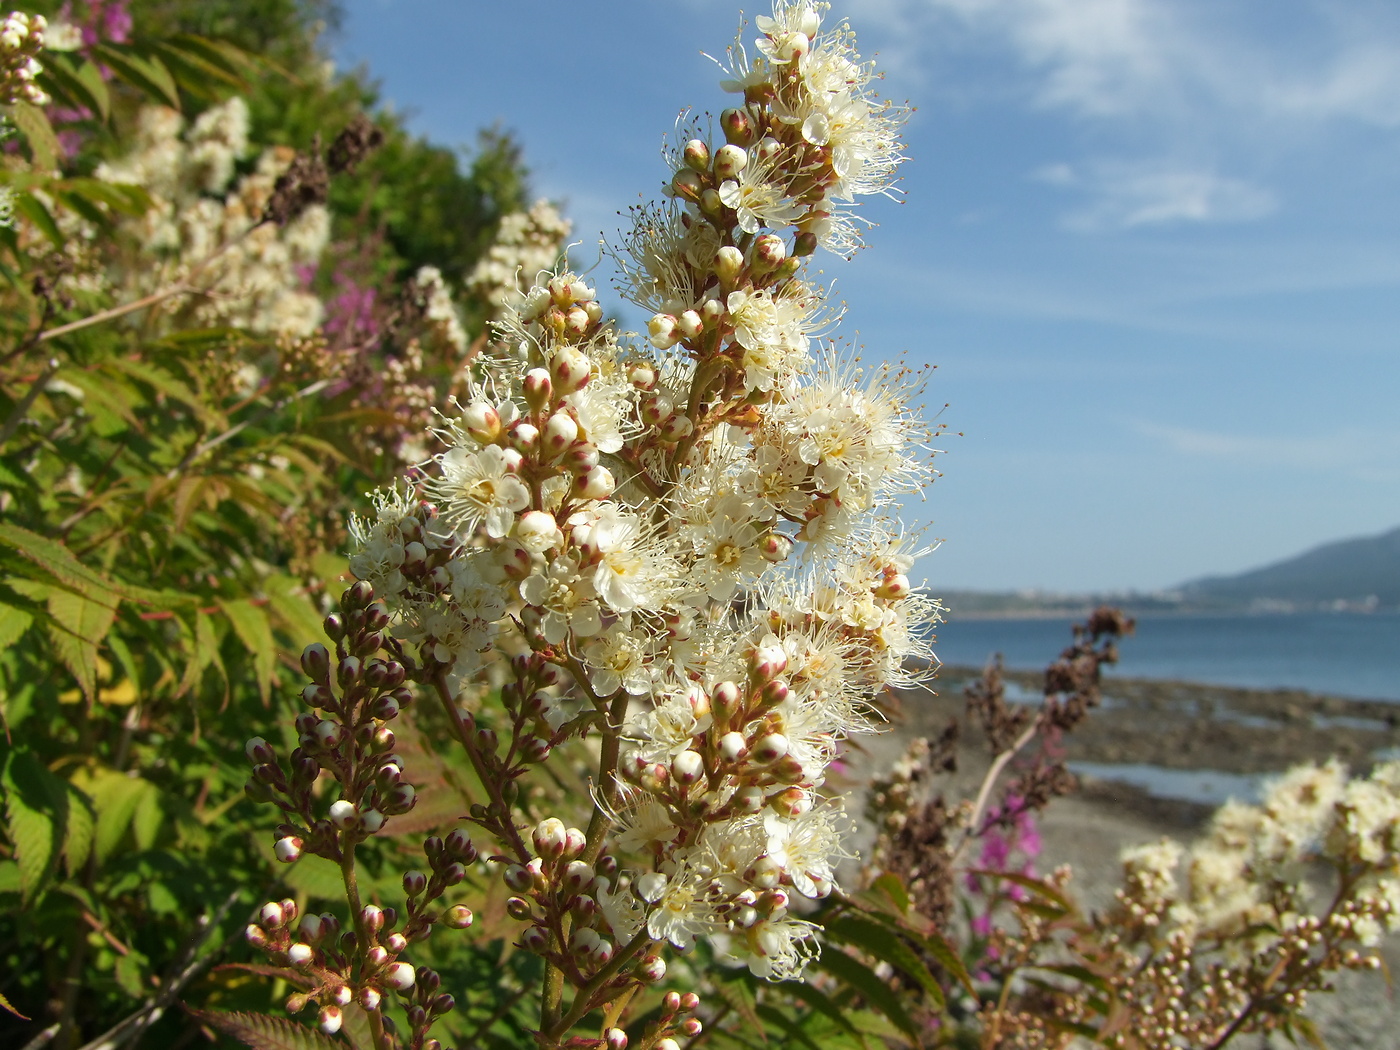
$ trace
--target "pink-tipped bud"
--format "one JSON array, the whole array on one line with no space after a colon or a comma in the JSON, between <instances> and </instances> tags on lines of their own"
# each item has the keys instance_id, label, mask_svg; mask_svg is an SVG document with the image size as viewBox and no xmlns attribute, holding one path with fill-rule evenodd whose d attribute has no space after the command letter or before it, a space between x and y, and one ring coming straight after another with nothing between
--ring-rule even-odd
<instances>
[{"instance_id":1,"label":"pink-tipped bud","mask_svg":"<svg viewBox=\"0 0 1400 1050\"><path fill-rule=\"evenodd\" d=\"M522 741L520 749L521 759L528 763L540 763L545 761L553 751L549 741L537 736L531 736Z\"/></svg>"},{"instance_id":2,"label":"pink-tipped bud","mask_svg":"<svg viewBox=\"0 0 1400 1050\"><path fill-rule=\"evenodd\" d=\"M575 858L582 854L587 844L587 838L583 830L573 827L569 827L566 832L565 845L562 857L569 859Z\"/></svg>"},{"instance_id":3,"label":"pink-tipped bud","mask_svg":"<svg viewBox=\"0 0 1400 1050\"><path fill-rule=\"evenodd\" d=\"M381 932L384 925L384 910L374 904L364 905L361 911L361 919L368 928L375 933Z\"/></svg>"},{"instance_id":4,"label":"pink-tipped bud","mask_svg":"<svg viewBox=\"0 0 1400 1050\"><path fill-rule=\"evenodd\" d=\"M323 748L329 750L338 747L345 737L342 727L337 723L329 721L322 721L317 726L313 735L317 743Z\"/></svg>"},{"instance_id":5,"label":"pink-tipped bud","mask_svg":"<svg viewBox=\"0 0 1400 1050\"><path fill-rule=\"evenodd\" d=\"M770 799L769 804L776 812L791 819L795 818L809 811L812 807L812 800L809 792L799 787L789 787L778 793Z\"/></svg>"},{"instance_id":6,"label":"pink-tipped bud","mask_svg":"<svg viewBox=\"0 0 1400 1050\"><path fill-rule=\"evenodd\" d=\"M685 1020L680 1027L681 1032L685 1035L690 1037L694 1037L699 1035L703 1029L703 1024L700 1019L691 1017Z\"/></svg>"},{"instance_id":7,"label":"pink-tipped bud","mask_svg":"<svg viewBox=\"0 0 1400 1050\"><path fill-rule=\"evenodd\" d=\"M536 412L542 412L551 405L553 398L553 390L552 381L548 371L542 368L532 368L526 374L522 382L522 391L529 406Z\"/></svg>"},{"instance_id":8,"label":"pink-tipped bud","mask_svg":"<svg viewBox=\"0 0 1400 1050\"><path fill-rule=\"evenodd\" d=\"M649 425L659 425L671 418L674 412L673 402L663 394L659 394L651 398L644 400L641 406L640 413L643 422Z\"/></svg>"},{"instance_id":9,"label":"pink-tipped bud","mask_svg":"<svg viewBox=\"0 0 1400 1050\"><path fill-rule=\"evenodd\" d=\"M245 744L245 755L254 766L258 766L276 763L276 754L262 737L253 737Z\"/></svg>"},{"instance_id":10,"label":"pink-tipped bud","mask_svg":"<svg viewBox=\"0 0 1400 1050\"><path fill-rule=\"evenodd\" d=\"M885 577L881 584L873 590L874 597L889 600L899 600L907 597L911 590L910 581L906 575L897 573Z\"/></svg>"},{"instance_id":11,"label":"pink-tipped bud","mask_svg":"<svg viewBox=\"0 0 1400 1050\"><path fill-rule=\"evenodd\" d=\"M664 313L656 313L648 323L649 342L658 349L664 350L672 347L681 339L681 333L678 328L678 321L675 316Z\"/></svg>"},{"instance_id":12,"label":"pink-tipped bud","mask_svg":"<svg viewBox=\"0 0 1400 1050\"><path fill-rule=\"evenodd\" d=\"M464 905L455 905L448 909L441 920L451 929L467 929L474 923L473 911Z\"/></svg>"},{"instance_id":13,"label":"pink-tipped bud","mask_svg":"<svg viewBox=\"0 0 1400 1050\"><path fill-rule=\"evenodd\" d=\"M701 194L699 204L701 211L712 218L717 218L722 215L724 207L723 198L717 190L708 186Z\"/></svg>"},{"instance_id":14,"label":"pink-tipped bud","mask_svg":"<svg viewBox=\"0 0 1400 1050\"><path fill-rule=\"evenodd\" d=\"M754 122L746 110L733 108L723 110L720 119L721 127L728 142L742 146L748 146L754 141L756 134Z\"/></svg>"},{"instance_id":15,"label":"pink-tipped bud","mask_svg":"<svg viewBox=\"0 0 1400 1050\"><path fill-rule=\"evenodd\" d=\"M697 994L693 992L687 992L682 994L680 1004L680 1009L684 1012L692 1012L698 1008L700 1000Z\"/></svg>"},{"instance_id":16,"label":"pink-tipped bud","mask_svg":"<svg viewBox=\"0 0 1400 1050\"><path fill-rule=\"evenodd\" d=\"M314 957L314 950L310 945L300 942L291 945L286 952L291 964L299 968L310 965Z\"/></svg>"},{"instance_id":17,"label":"pink-tipped bud","mask_svg":"<svg viewBox=\"0 0 1400 1050\"><path fill-rule=\"evenodd\" d=\"M756 741L752 749L752 756L755 761L761 764L769 764L777 761L787 755L789 748L789 740L781 733L769 733Z\"/></svg>"},{"instance_id":18,"label":"pink-tipped bud","mask_svg":"<svg viewBox=\"0 0 1400 1050\"><path fill-rule=\"evenodd\" d=\"M774 270L782 264L786 257L786 245L782 238L774 234L762 234L755 240L752 250L754 268L765 273Z\"/></svg>"},{"instance_id":19,"label":"pink-tipped bud","mask_svg":"<svg viewBox=\"0 0 1400 1050\"><path fill-rule=\"evenodd\" d=\"M468 864L472 863L476 860L478 853L467 832L459 827L452 830L444 839L444 849L450 854Z\"/></svg>"},{"instance_id":20,"label":"pink-tipped bud","mask_svg":"<svg viewBox=\"0 0 1400 1050\"><path fill-rule=\"evenodd\" d=\"M759 692L760 700L765 707L771 707L776 706L784 702L791 693L787 683L780 679L773 679L765 684Z\"/></svg>"},{"instance_id":21,"label":"pink-tipped bud","mask_svg":"<svg viewBox=\"0 0 1400 1050\"><path fill-rule=\"evenodd\" d=\"M581 860L573 860L567 866L563 875L562 883L566 890L573 893L583 893L593 886L595 879L595 874L592 866Z\"/></svg>"},{"instance_id":22,"label":"pink-tipped bud","mask_svg":"<svg viewBox=\"0 0 1400 1050\"><path fill-rule=\"evenodd\" d=\"M345 985L339 985L332 991L332 999L337 1005L344 1006L349 1004L352 1000L353 994L350 988Z\"/></svg>"},{"instance_id":23,"label":"pink-tipped bud","mask_svg":"<svg viewBox=\"0 0 1400 1050\"><path fill-rule=\"evenodd\" d=\"M739 708L742 695L738 685L731 681L724 681L716 685L712 692L711 697L712 708L717 716L727 721Z\"/></svg>"},{"instance_id":24,"label":"pink-tipped bud","mask_svg":"<svg viewBox=\"0 0 1400 1050\"><path fill-rule=\"evenodd\" d=\"M503 873L503 880L508 888L517 892L523 892L529 889L533 883L530 874L523 866L512 864L507 865Z\"/></svg>"},{"instance_id":25,"label":"pink-tipped bud","mask_svg":"<svg viewBox=\"0 0 1400 1050\"><path fill-rule=\"evenodd\" d=\"M535 848L542 858L552 861L557 859L563 855L567 839L567 827L560 819L551 817L540 822L534 830L532 838Z\"/></svg>"},{"instance_id":26,"label":"pink-tipped bud","mask_svg":"<svg viewBox=\"0 0 1400 1050\"><path fill-rule=\"evenodd\" d=\"M529 902L521 897L514 896L509 898L506 903L507 914L518 921L526 921L532 919L533 913Z\"/></svg>"},{"instance_id":27,"label":"pink-tipped bud","mask_svg":"<svg viewBox=\"0 0 1400 1050\"><path fill-rule=\"evenodd\" d=\"M256 924L249 924L245 929L245 939L255 948L263 950L267 949L269 943L269 939L265 930L260 926Z\"/></svg>"},{"instance_id":28,"label":"pink-tipped bud","mask_svg":"<svg viewBox=\"0 0 1400 1050\"><path fill-rule=\"evenodd\" d=\"M688 201L697 201L705 185L702 176L695 171L685 167L675 173L671 182L671 187L677 195Z\"/></svg>"},{"instance_id":29,"label":"pink-tipped bud","mask_svg":"<svg viewBox=\"0 0 1400 1050\"><path fill-rule=\"evenodd\" d=\"M742 272L744 261L742 253L735 246L727 245L718 249L714 261L713 268L722 285L726 287L732 287L739 274Z\"/></svg>"},{"instance_id":30,"label":"pink-tipped bud","mask_svg":"<svg viewBox=\"0 0 1400 1050\"><path fill-rule=\"evenodd\" d=\"M298 933L303 939L312 944L317 944L322 940L326 930L321 916L313 913L308 913L302 917L298 925Z\"/></svg>"},{"instance_id":31,"label":"pink-tipped bud","mask_svg":"<svg viewBox=\"0 0 1400 1050\"><path fill-rule=\"evenodd\" d=\"M507 435L507 440L511 448L519 452L528 454L536 448L539 436L539 429L526 421L518 421L509 428Z\"/></svg>"},{"instance_id":32,"label":"pink-tipped bud","mask_svg":"<svg viewBox=\"0 0 1400 1050\"><path fill-rule=\"evenodd\" d=\"M407 938L401 933L396 932L385 937L384 942L384 947L390 955L396 955L404 951L407 946Z\"/></svg>"},{"instance_id":33,"label":"pink-tipped bud","mask_svg":"<svg viewBox=\"0 0 1400 1050\"><path fill-rule=\"evenodd\" d=\"M336 1005L327 1005L321 1009L318 1020L321 1031L328 1035L333 1035L340 1031L343 1023L343 1013L340 1007Z\"/></svg>"},{"instance_id":34,"label":"pink-tipped bud","mask_svg":"<svg viewBox=\"0 0 1400 1050\"><path fill-rule=\"evenodd\" d=\"M726 763L734 763L745 757L748 752L747 744L743 735L736 731L730 731L721 737L718 747L720 758Z\"/></svg>"},{"instance_id":35,"label":"pink-tipped bud","mask_svg":"<svg viewBox=\"0 0 1400 1050\"><path fill-rule=\"evenodd\" d=\"M600 454L598 448L582 438L568 449L560 461L560 465L571 472L577 474L582 473L593 467L597 466L600 460Z\"/></svg>"},{"instance_id":36,"label":"pink-tipped bud","mask_svg":"<svg viewBox=\"0 0 1400 1050\"><path fill-rule=\"evenodd\" d=\"M368 986L361 989L359 996L359 1002L362 1008L371 1012L378 1010L381 1003L381 993L376 989Z\"/></svg>"},{"instance_id":37,"label":"pink-tipped bud","mask_svg":"<svg viewBox=\"0 0 1400 1050\"><path fill-rule=\"evenodd\" d=\"M327 686L320 684L308 684L301 690L301 698L308 706L325 709L334 704L335 698Z\"/></svg>"},{"instance_id":38,"label":"pink-tipped bud","mask_svg":"<svg viewBox=\"0 0 1400 1050\"><path fill-rule=\"evenodd\" d=\"M301 665L306 676L316 682L326 682L329 675L330 657L326 646L320 643L313 643L305 648L301 656Z\"/></svg>"},{"instance_id":39,"label":"pink-tipped bud","mask_svg":"<svg viewBox=\"0 0 1400 1050\"><path fill-rule=\"evenodd\" d=\"M674 444L689 436L693 432L694 426L692 420L685 414L676 414L668 418L660 428L660 436L663 441Z\"/></svg>"},{"instance_id":40,"label":"pink-tipped bud","mask_svg":"<svg viewBox=\"0 0 1400 1050\"><path fill-rule=\"evenodd\" d=\"M268 929L279 929L287 923L287 917L283 908L279 902L267 902L260 911L260 924Z\"/></svg>"},{"instance_id":41,"label":"pink-tipped bud","mask_svg":"<svg viewBox=\"0 0 1400 1050\"><path fill-rule=\"evenodd\" d=\"M685 337L692 338L700 334L704 327L704 322L700 314L694 310L686 310L677 317L677 326Z\"/></svg>"},{"instance_id":42,"label":"pink-tipped bud","mask_svg":"<svg viewBox=\"0 0 1400 1050\"><path fill-rule=\"evenodd\" d=\"M658 955L649 955L642 960L635 970L636 976L645 983L654 983L659 981L665 976L667 968L664 959Z\"/></svg>"},{"instance_id":43,"label":"pink-tipped bud","mask_svg":"<svg viewBox=\"0 0 1400 1050\"><path fill-rule=\"evenodd\" d=\"M388 962L390 956L390 952L386 946L378 945L373 945L366 950L366 958L373 966L380 966Z\"/></svg>"},{"instance_id":44,"label":"pink-tipped bud","mask_svg":"<svg viewBox=\"0 0 1400 1050\"><path fill-rule=\"evenodd\" d=\"M604 1035L604 1039L606 1050L626 1050L628 1043L628 1037L625 1031L619 1028L614 1027L607 1029Z\"/></svg>"},{"instance_id":45,"label":"pink-tipped bud","mask_svg":"<svg viewBox=\"0 0 1400 1050\"><path fill-rule=\"evenodd\" d=\"M542 432L541 445L544 452L551 456L558 456L565 452L578 438L578 424L566 411L559 411L550 416Z\"/></svg>"},{"instance_id":46,"label":"pink-tipped bud","mask_svg":"<svg viewBox=\"0 0 1400 1050\"><path fill-rule=\"evenodd\" d=\"M541 955L548 949L549 941L548 935L537 926L531 926L522 933L520 939L520 945L524 950Z\"/></svg>"},{"instance_id":47,"label":"pink-tipped bud","mask_svg":"<svg viewBox=\"0 0 1400 1050\"><path fill-rule=\"evenodd\" d=\"M732 804L740 813L757 813L764 807L765 797L762 789L752 785L738 788L733 797Z\"/></svg>"},{"instance_id":48,"label":"pink-tipped bud","mask_svg":"<svg viewBox=\"0 0 1400 1050\"><path fill-rule=\"evenodd\" d=\"M397 717L400 712L399 704L392 695L385 694L379 697L374 701L371 710L373 717L382 721L389 721Z\"/></svg>"},{"instance_id":49,"label":"pink-tipped bud","mask_svg":"<svg viewBox=\"0 0 1400 1050\"><path fill-rule=\"evenodd\" d=\"M369 742L369 748L372 754L385 754L393 749L395 742L395 737L392 731L386 727L382 726L376 728ZM397 707L401 709L402 704L401 699L395 701Z\"/></svg>"},{"instance_id":50,"label":"pink-tipped bud","mask_svg":"<svg viewBox=\"0 0 1400 1050\"><path fill-rule=\"evenodd\" d=\"M299 836L286 836L278 839L274 845L274 853L277 860L283 863L292 863L300 858L304 842Z\"/></svg>"},{"instance_id":51,"label":"pink-tipped bud","mask_svg":"<svg viewBox=\"0 0 1400 1050\"><path fill-rule=\"evenodd\" d=\"M460 419L463 427L471 437L483 444L493 443L499 436L501 431L501 421L497 410L486 401L474 401L463 408Z\"/></svg>"},{"instance_id":52,"label":"pink-tipped bud","mask_svg":"<svg viewBox=\"0 0 1400 1050\"><path fill-rule=\"evenodd\" d=\"M672 1016L680 1010L680 994L673 990L664 994L662 1005L662 1011L664 1015Z\"/></svg>"},{"instance_id":53,"label":"pink-tipped bud","mask_svg":"<svg viewBox=\"0 0 1400 1050\"><path fill-rule=\"evenodd\" d=\"M579 337L584 335L592 324L592 320L589 311L578 305L574 305L565 312L563 328L566 333L574 337ZM568 390L559 390L561 394L568 393Z\"/></svg>"},{"instance_id":54,"label":"pink-tipped bud","mask_svg":"<svg viewBox=\"0 0 1400 1050\"><path fill-rule=\"evenodd\" d=\"M704 172L709 168L711 155L708 144L699 139L691 139L686 144L683 151L683 157L687 166L697 172Z\"/></svg>"},{"instance_id":55,"label":"pink-tipped bud","mask_svg":"<svg viewBox=\"0 0 1400 1050\"><path fill-rule=\"evenodd\" d=\"M783 673L787 666L787 654L781 646L760 646L753 651L750 657L750 666L752 677L758 682L766 682Z\"/></svg>"},{"instance_id":56,"label":"pink-tipped bud","mask_svg":"<svg viewBox=\"0 0 1400 1050\"><path fill-rule=\"evenodd\" d=\"M370 834L376 834L382 829L386 821L385 815L377 809L368 809L361 816L361 824L364 830Z\"/></svg>"},{"instance_id":57,"label":"pink-tipped bud","mask_svg":"<svg viewBox=\"0 0 1400 1050\"><path fill-rule=\"evenodd\" d=\"M413 987L416 981L416 975L412 965L405 962L397 962L387 968L384 975L384 979L387 984L402 993Z\"/></svg>"},{"instance_id":58,"label":"pink-tipped bud","mask_svg":"<svg viewBox=\"0 0 1400 1050\"><path fill-rule=\"evenodd\" d=\"M720 179L731 179L746 167L749 159L747 150L740 146L730 143L717 150L714 156L713 166L716 177Z\"/></svg>"},{"instance_id":59,"label":"pink-tipped bud","mask_svg":"<svg viewBox=\"0 0 1400 1050\"><path fill-rule=\"evenodd\" d=\"M704 761L700 754L692 750L684 750L673 759L671 769L677 783L683 786L688 786L695 783L705 775Z\"/></svg>"},{"instance_id":60,"label":"pink-tipped bud","mask_svg":"<svg viewBox=\"0 0 1400 1050\"><path fill-rule=\"evenodd\" d=\"M557 351L550 365L550 371L555 390L562 396L572 393L584 387L590 381L592 368L589 358L583 353L572 347L565 347ZM586 323L587 317L585 313L584 318Z\"/></svg>"},{"instance_id":61,"label":"pink-tipped bud","mask_svg":"<svg viewBox=\"0 0 1400 1050\"><path fill-rule=\"evenodd\" d=\"M768 561L775 564L785 561L790 555L793 548L793 541L783 534L774 532L767 534L761 538L759 548L761 555Z\"/></svg>"},{"instance_id":62,"label":"pink-tipped bud","mask_svg":"<svg viewBox=\"0 0 1400 1050\"><path fill-rule=\"evenodd\" d=\"M341 799L331 804L328 815L332 823L341 830L347 830L358 825L359 818L355 806L348 801Z\"/></svg>"},{"instance_id":63,"label":"pink-tipped bud","mask_svg":"<svg viewBox=\"0 0 1400 1050\"><path fill-rule=\"evenodd\" d=\"M577 498L588 500L602 500L611 496L615 488L615 480L611 472L605 467L599 465L591 467L576 477L573 488Z\"/></svg>"},{"instance_id":64,"label":"pink-tipped bud","mask_svg":"<svg viewBox=\"0 0 1400 1050\"><path fill-rule=\"evenodd\" d=\"M645 391L650 391L655 388L657 381L657 375L655 369L649 365L639 363L628 366L628 380L635 388Z\"/></svg>"},{"instance_id":65,"label":"pink-tipped bud","mask_svg":"<svg viewBox=\"0 0 1400 1050\"><path fill-rule=\"evenodd\" d=\"M401 783L389 793L384 805L390 812L399 813L406 812L416 804L416 790L411 784Z\"/></svg>"}]
</instances>

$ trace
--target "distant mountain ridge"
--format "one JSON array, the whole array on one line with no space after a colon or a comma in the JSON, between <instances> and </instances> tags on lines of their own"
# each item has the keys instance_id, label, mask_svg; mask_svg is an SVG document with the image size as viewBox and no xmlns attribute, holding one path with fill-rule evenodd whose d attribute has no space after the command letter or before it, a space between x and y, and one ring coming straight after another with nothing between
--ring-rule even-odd
<instances>
[{"instance_id":1,"label":"distant mountain ridge","mask_svg":"<svg viewBox=\"0 0 1400 1050\"><path fill-rule=\"evenodd\" d=\"M1319 546L1293 557L1236 575L1204 577L1181 585L1178 590L1188 603L1213 602L1254 604L1271 603L1299 606L1349 605L1394 607L1400 604L1400 527L1379 535L1336 541Z\"/></svg>"}]
</instances>

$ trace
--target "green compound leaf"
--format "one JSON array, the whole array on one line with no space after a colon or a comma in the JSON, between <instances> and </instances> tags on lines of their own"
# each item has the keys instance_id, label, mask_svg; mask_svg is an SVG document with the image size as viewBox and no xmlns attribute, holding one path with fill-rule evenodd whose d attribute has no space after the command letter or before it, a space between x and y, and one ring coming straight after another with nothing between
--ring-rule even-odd
<instances>
[{"instance_id":1,"label":"green compound leaf","mask_svg":"<svg viewBox=\"0 0 1400 1050\"><path fill-rule=\"evenodd\" d=\"M891 928L849 911L824 927L828 935L835 940L853 945L873 957L884 961L897 968L916 981L933 1000L940 1011L945 1010L946 1002L942 988L916 952Z\"/></svg>"},{"instance_id":2,"label":"green compound leaf","mask_svg":"<svg viewBox=\"0 0 1400 1050\"><path fill-rule=\"evenodd\" d=\"M26 905L33 903L45 890L56 871L62 851L67 820L68 795L66 783L46 769L28 750L16 750L8 757L3 774L7 820L7 830L19 869L21 900Z\"/></svg>"},{"instance_id":3,"label":"green compound leaf","mask_svg":"<svg viewBox=\"0 0 1400 1050\"><path fill-rule=\"evenodd\" d=\"M84 695L90 701L97 696L98 648L113 624L116 614L115 596L110 596L111 604L71 591L53 588L48 595L48 610L52 618L49 633L56 651L77 680Z\"/></svg>"},{"instance_id":4,"label":"green compound leaf","mask_svg":"<svg viewBox=\"0 0 1400 1050\"><path fill-rule=\"evenodd\" d=\"M271 693L271 682L277 654L270 623L265 610L246 598L219 602L239 639L252 656L261 697L265 705L269 702Z\"/></svg>"},{"instance_id":5,"label":"green compound leaf","mask_svg":"<svg viewBox=\"0 0 1400 1050\"><path fill-rule=\"evenodd\" d=\"M912 1040L917 1040L918 1029L897 994L870 968L851 955L841 950L830 950L824 952L819 962L819 967L849 986Z\"/></svg>"},{"instance_id":6,"label":"green compound leaf","mask_svg":"<svg viewBox=\"0 0 1400 1050\"><path fill-rule=\"evenodd\" d=\"M218 1029L242 1042L253 1050L344 1050L345 1043L331 1038L318 1031L297 1024L286 1019L248 1012L226 1013L193 1009L188 1009L189 1013L197 1019Z\"/></svg>"}]
</instances>

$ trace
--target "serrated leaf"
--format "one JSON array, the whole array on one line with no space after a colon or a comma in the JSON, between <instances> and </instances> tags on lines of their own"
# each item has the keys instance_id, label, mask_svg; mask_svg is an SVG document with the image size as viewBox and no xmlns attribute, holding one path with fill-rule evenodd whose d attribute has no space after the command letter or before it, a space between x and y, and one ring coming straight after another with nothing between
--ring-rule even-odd
<instances>
[{"instance_id":1,"label":"serrated leaf","mask_svg":"<svg viewBox=\"0 0 1400 1050\"><path fill-rule=\"evenodd\" d=\"M270 606L285 633L292 639L293 647L287 654L298 659L304 646L323 637L323 617L304 592L300 581L290 576L279 575L270 577L264 583Z\"/></svg>"},{"instance_id":2,"label":"serrated leaf","mask_svg":"<svg viewBox=\"0 0 1400 1050\"><path fill-rule=\"evenodd\" d=\"M86 864L92 849L96 828L95 813L89 798L71 784L64 783L68 799L67 822L62 846L65 866L70 877L76 877Z\"/></svg>"},{"instance_id":3,"label":"serrated leaf","mask_svg":"<svg viewBox=\"0 0 1400 1050\"><path fill-rule=\"evenodd\" d=\"M91 50L105 64L112 68L122 80L138 88L159 101L177 110L182 108L178 89L171 75L159 58L153 55L143 57L109 44L99 44Z\"/></svg>"},{"instance_id":4,"label":"serrated leaf","mask_svg":"<svg viewBox=\"0 0 1400 1050\"><path fill-rule=\"evenodd\" d=\"M289 865L278 864L278 874L283 882L296 893L311 899L330 900L342 900L345 895L345 887L340 867L329 859L312 854L303 854L301 858Z\"/></svg>"},{"instance_id":5,"label":"serrated leaf","mask_svg":"<svg viewBox=\"0 0 1400 1050\"><path fill-rule=\"evenodd\" d=\"M85 771L74 777L76 783L92 800L96 814L94 845L98 861L105 861L116 849L129 829L143 794L148 790L154 790L154 786L137 777L131 777L110 769L100 769L92 773Z\"/></svg>"},{"instance_id":6,"label":"serrated leaf","mask_svg":"<svg viewBox=\"0 0 1400 1050\"><path fill-rule=\"evenodd\" d=\"M91 569L82 563L61 543L12 524L0 522L0 548L10 547L40 571L43 576L55 580L70 590L76 591L112 605L121 597L165 598L165 596L121 583Z\"/></svg>"},{"instance_id":7,"label":"serrated leaf","mask_svg":"<svg viewBox=\"0 0 1400 1050\"><path fill-rule=\"evenodd\" d=\"M52 621L49 625L49 635L59 656L77 680L85 698L96 699L99 670L98 647L111 627L116 615L116 607L75 592L59 588L50 588L47 605Z\"/></svg>"},{"instance_id":8,"label":"serrated leaf","mask_svg":"<svg viewBox=\"0 0 1400 1050\"><path fill-rule=\"evenodd\" d=\"M902 915L907 915L911 903L907 888L897 874L886 872L875 879L871 886L871 891L888 900L898 911Z\"/></svg>"},{"instance_id":9,"label":"serrated leaf","mask_svg":"<svg viewBox=\"0 0 1400 1050\"><path fill-rule=\"evenodd\" d=\"M159 789L151 782L142 780L145 790L139 795L132 819L132 828L137 848L141 850L147 850L153 847L157 838L164 815L161 803Z\"/></svg>"},{"instance_id":10,"label":"serrated leaf","mask_svg":"<svg viewBox=\"0 0 1400 1050\"><path fill-rule=\"evenodd\" d=\"M717 981L717 989L721 997L739 1017L746 1021L765 1043L769 1040L756 1010L756 1002L747 971L738 971L730 978Z\"/></svg>"},{"instance_id":11,"label":"serrated leaf","mask_svg":"<svg viewBox=\"0 0 1400 1050\"><path fill-rule=\"evenodd\" d=\"M897 995L874 971L851 955L841 950L829 950L823 953L818 965L828 973L847 984L864 998L867 1003L885 1016L901 1031L914 1040L917 1036L917 1027Z\"/></svg>"},{"instance_id":12,"label":"serrated leaf","mask_svg":"<svg viewBox=\"0 0 1400 1050\"><path fill-rule=\"evenodd\" d=\"M917 982L934 1001L940 1013L946 1007L946 1001L942 988L915 951L892 929L856 913L847 912L824 927L829 937L852 945L900 970Z\"/></svg>"},{"instance_id":13,"label":"serrated leaf","mask_svg":"<svg viewBox=\"0 0 1400 1050\"><path fill-rule=\"evenodd\" d=\"M193 1017L220 1030L242 1042L253 1050L344 1050L344 1044L317 1031L297 1024L286 1019L247 1012L225 1013L187 1008Z\"/></svg>"},{"instance_id":14,"label":"serrated leaf","mask_svg":"<svg viewBox=\"0 0 1400 1050\"><path fill-rule=\"evenodd\" d=\"M63 781L48 770L27 750L18 750L11 753L4 768L3 779L6 797L7 829L19 868L21 898L26 905L31 904L44 890L57 868L63 843L68 798Z\"/></svg>"},{"instance_id":15,"label":"serrated leaf","mask_svg":"<svg viewBox=\"0 0 1400 1050\"><path fill-rule=\"evenodd\" d=\"M270 624L265 610L247 599L239 599L219 602L239 639L252 657L261 697L265 705L269 702L271 693L271 681L276 659L276 648Z\"/></svg>"},{"instance_id":16,"label":"serrated leaf","mask_svg":"<svg viewBox=\"0 0 1400 1050\"><path fill-rule=\"evenodd\" d=\"M48 119L42 108L31 103L20 101L11 105L9 114L14 124L25 137L29 144L35 169L48 172L56 170L63 151Z\"/></svg>"},{"instance_id":17,"label":"serrated leaf","mask_svg":"<svg viewBox=\"0 0 1400 1050\"><path fill-rule=\"evenodd\" d=\"M0 994L0 1007L17 1017L23 1020L30 1020L29 1017L19 1012L8 1000L3 994Z\"/></svg>"},{"instance_id":18,"label":"serrated leaf","mask_svg":"<svg viewBox=\"0 0 1400 1050\"><path fill-rule=\"evenodd\" d=\"M18 641L28 629L33 621L33 616L28 612L8 605L0 604L0 649L6 648Z\"/></svg>"}]
</instances>

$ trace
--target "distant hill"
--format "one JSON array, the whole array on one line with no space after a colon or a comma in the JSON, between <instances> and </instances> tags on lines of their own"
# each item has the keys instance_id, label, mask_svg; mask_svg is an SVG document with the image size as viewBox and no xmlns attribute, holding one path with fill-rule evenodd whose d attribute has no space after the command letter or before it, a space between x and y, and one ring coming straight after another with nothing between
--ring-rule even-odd
<instances>
[{"instance_id":1,"label":"distant hill","mask_svg":"<svg viewBox=\"0 0 1400 1050\"><path fill-rule=\"evenodd\" d=\"M1236 575L1205 577L1182 585L1178 590L1186 603L1315 606L1331 605L1395 607L1400 604L1400 527L1377 536L1350 539L1325 544L1288 559Z\"/></svg>"}]
</instances>

